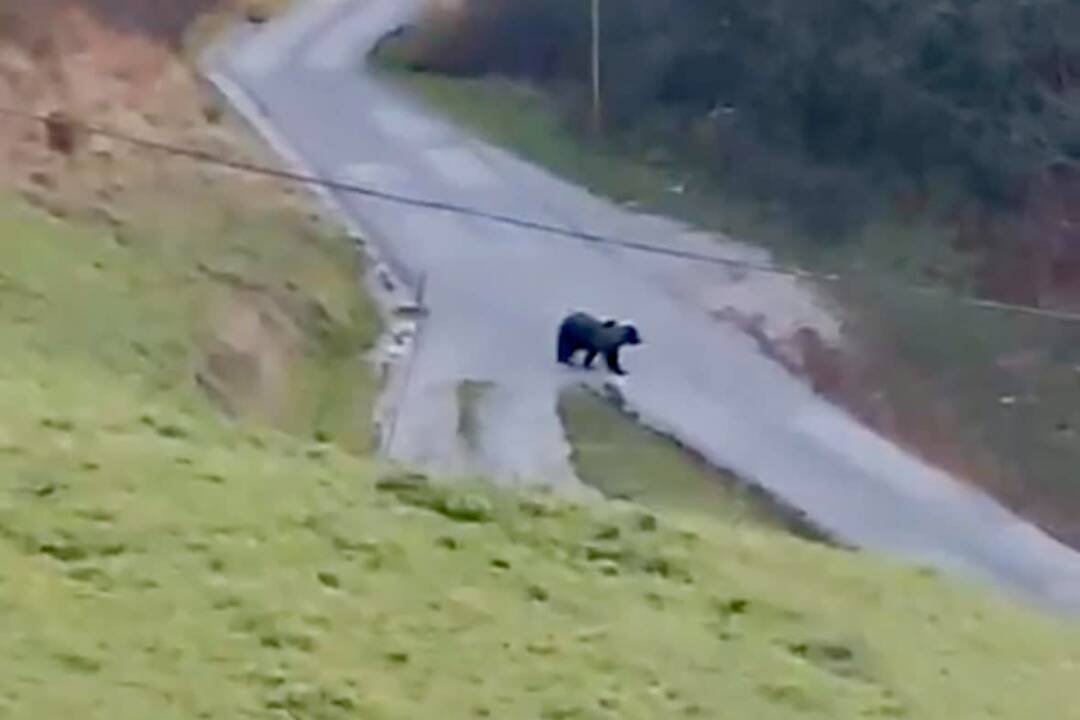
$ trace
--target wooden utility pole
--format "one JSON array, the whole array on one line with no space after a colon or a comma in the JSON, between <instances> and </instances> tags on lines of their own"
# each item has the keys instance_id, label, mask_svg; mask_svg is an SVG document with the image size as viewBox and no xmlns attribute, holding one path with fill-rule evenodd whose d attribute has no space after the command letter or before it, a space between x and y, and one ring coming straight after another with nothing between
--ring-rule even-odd
<instances>
[{"instance_id":1,"label":"wooden utility pole","mask_svg":"<svg viewBox=\"0 0 1080 720\"><path fill-rule=\"evenodd\" d=\"M593 128L596 133L600 133L602 116L601 110L600 75L600 0L592 0L591 45L592 106L593 113Z\"/></svg>"}]
</instances>

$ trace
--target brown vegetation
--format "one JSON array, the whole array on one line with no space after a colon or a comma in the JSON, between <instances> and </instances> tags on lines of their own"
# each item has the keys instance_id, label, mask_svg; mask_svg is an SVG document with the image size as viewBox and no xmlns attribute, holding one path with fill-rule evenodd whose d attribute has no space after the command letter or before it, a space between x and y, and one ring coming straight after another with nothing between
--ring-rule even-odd
<instances>
[{"instance_id":1,"label":"brown vegetation","mask_svg":"<svg viewBox=\"0 0 1080 720\"><path fill-rule=\"evenodd\" d=\"M316 407L329 389L317 386L322 376L346 372L356 319L343 295L356 294L347 248L326 240L329 230L296 189L278 181L241 174L167 156L86 131L87 125L107 128L141 138L194 148L219 156L273 164L273 157L225 113L191 69L187 52L228 21L253 14L263 18L283 0L0 0L0 106L49 118L45 123L0 114L0 190L13 190L56 217L103 226L120 245L167 256L179 279L186 273L208 284L208 298L196 312L193 378L229 414L292 427L335 413L367 414L369 383L357 381L355 409L352 388L336 391L342 399ZM351 449L369 447L368 419L333 418L363 436L342 439Z\"/></svg>"}]
</instances>

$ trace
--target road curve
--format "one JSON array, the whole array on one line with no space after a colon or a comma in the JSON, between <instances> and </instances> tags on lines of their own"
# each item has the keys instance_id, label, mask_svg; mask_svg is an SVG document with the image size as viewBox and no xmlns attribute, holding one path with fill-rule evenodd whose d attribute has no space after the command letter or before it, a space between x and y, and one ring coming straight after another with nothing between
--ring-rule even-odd
<instances>
[{"instance_id":1,"label":"road curve","mask_svg":"<svg viewBox=\"0 0 1080 720\"><path fill-rule=\"evenodd\" d=\"M409 381L403 390L391 456L447 472L483 471L505 481L576 485L555 404L559 389L583 376L554 363L554 329L566 311L579 308L636 321L647 343L625 354L630 374L622 393L647 421L802 509L818 524L848 542L996 583L1019 596L1059 609L1080 610L1080 556L990 500L875 435L762 356L749 338L715 321L683 290L702 269L682 260L632 253L470 218L338 193L330 198L346 220L360 227L400 274L412 279L426 274L426 300L431 310L415 348ZM415 0L308 0L264 28L240 32L208 57L206 74L291 162L321 176L645 242L701 243L699 238L673 222L636 216L463 133L362 68L362 58L377 39L415 12ZM473 407L479 429L471 444L462 442L457 387L466 379L490 384ZM713 283L733 282L718 269Z\"/></svg>"}]
</instances>

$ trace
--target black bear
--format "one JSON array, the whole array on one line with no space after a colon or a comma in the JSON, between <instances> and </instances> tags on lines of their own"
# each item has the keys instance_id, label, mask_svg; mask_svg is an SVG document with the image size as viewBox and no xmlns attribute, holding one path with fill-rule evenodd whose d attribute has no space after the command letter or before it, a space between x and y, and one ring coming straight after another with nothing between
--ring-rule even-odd
<instances>
[{"instance_id":1,"label":"black bear","mask_svg":"<svg viewBox=\"0 0 1080 720\"><path fill-rule=\"evenodd\" d=\"M623 345L640 345L642 341L638 331L634 325L629 323L619 323L613 320L600 320L585 312L574 312L565 318L560 325L558 335L558 362L571 366L571 359L578 350L586 351L584 366L590 368L597 354L602 354L610 371L620 376L628 374L620 367L618 353Z\"/></svg>"}]
</instances>

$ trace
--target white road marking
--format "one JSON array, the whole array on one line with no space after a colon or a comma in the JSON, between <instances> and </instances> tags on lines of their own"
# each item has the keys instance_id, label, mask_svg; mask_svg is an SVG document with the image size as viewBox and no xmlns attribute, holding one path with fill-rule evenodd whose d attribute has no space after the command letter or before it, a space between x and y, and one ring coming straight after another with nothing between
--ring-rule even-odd
<instances>
[{"instance_id":1,"label":"white road marking","mask_svg":"<svg viewBox=\"0 0 1080 720\"><path fill-rule=\"evenodd\" d=\"M385 189L403 186L406 182L408 173L399 166L382 163L356 163L345 166L339 173L342 180L370 187Z\"/></svg>"},{"instance_id":2,"label":"white road marking","mask_svg":"<svg viewBox=\"0 0 1080 720\"><path fill-rule=\"evenodd\" d=\"M371 111L371 118L379 131L389 137L412 143L422 143L430 139L439 132L438 126L428 121L418 114L388 106L383 106Z\"/></svg>"},{"instance_id":3,"label":"white road marking","mask_svg":"<svg viewBox=\"0 0 1080 720\"><path fill-rule=\"evenodd\" d=\"M279 19L273 20L244 45L234 58L233 65L236 70L253 77L265 76L274 70L286 60L290 51L321 24L347 0L309 0L309 2L298 4L294 11Z\"/></svg>"},{"instance_id":4,"label":"white road marking","mask_svg":"<svg viewBox=\"0 0 1080 720\"><path fill-rule=\"evenodd\" d=\"M474 153L466 146L454 146L426 150L425 159L445 180L460 187L475 187L488 186L496 182L496 178L488 166Z\"/></svg>"}]
</instances>

